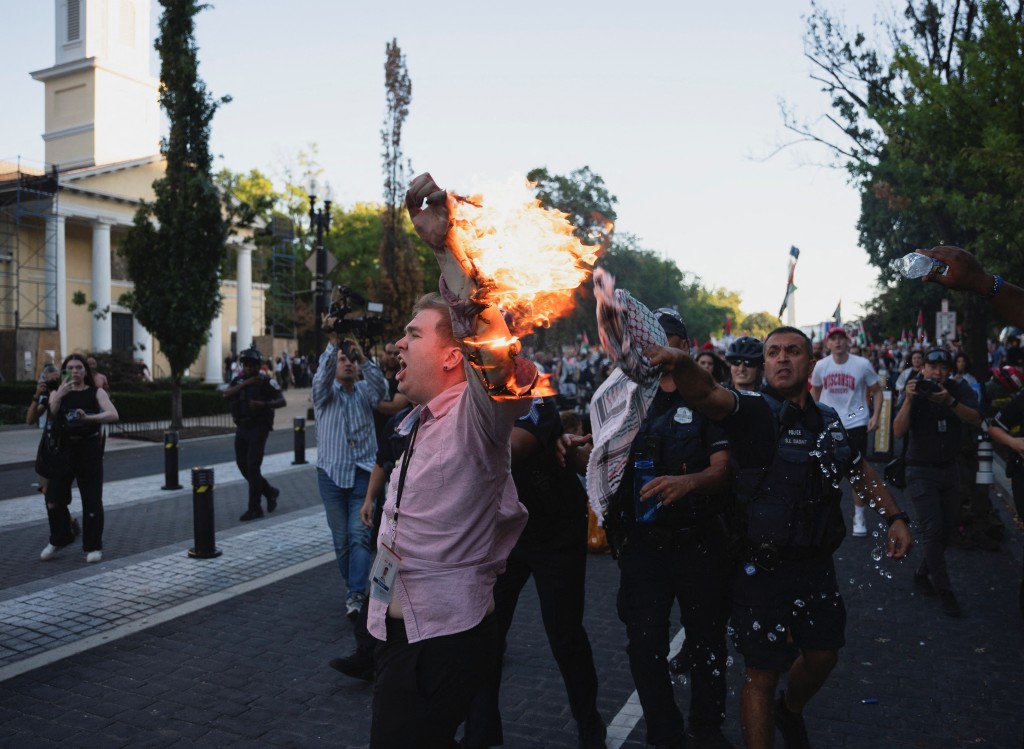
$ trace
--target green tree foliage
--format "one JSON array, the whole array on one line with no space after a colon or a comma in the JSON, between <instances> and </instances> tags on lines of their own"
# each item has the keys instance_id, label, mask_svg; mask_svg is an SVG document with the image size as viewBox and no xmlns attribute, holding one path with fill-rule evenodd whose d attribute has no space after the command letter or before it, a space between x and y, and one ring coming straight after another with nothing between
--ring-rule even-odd
<instances>
[{"instance_id":1,"label":"green tree foliage","mask_svg":"<svg viewBox=\"0 0 1024 749\"><path fill-rule=\"evenodd\" d=\"M568 175L553 175L544 167L532 169L527 175L527 179L536 185L537 197L545 207L556 207L567 214L576 228L576 235L585 244L598 244L607 220L613 222L618 218L614 207L618 201L607 189L602 178L591 170L588 165L575 170Z\"/></svg>"},{"instance_id":2,"label":"green tree foliage","mask_svg":"<svg viewBox=\"0 0 1024 749\"><path fill-rule=\"evenodd\" d=\"M850 174L861 195L860 237L884 284L895 280L890 261L916 248L943 243L957 244L973 251L986 267L1017 279L1024 273L1024 117L1020 116L1024 92L1024 6L1020 0L908 0L902 19L881 26L885 41L873 46L862 32L849 32L829 12L816 5L809 20L807 55L817 70L814 76L831 100L833 130L827 134L787 117L787 125L806 138L827 145ZM889 312L905 319L890 335L914 323L918 307L932 320L939 296L917 283L902 282L874 307L881 322ZM990 325L987 309L972 297L960 297L968 345L973 361L984 362L985 329Z\"/></svg>"},{"instance_id":3,"label":"green tree foliage","mask_svg":"<svg viewBox=\"0 0 1024 749\"><path fill-rule=\"evenodd\" d=\"M404 198L411 166L404 157L401 146L402 130L412 96L412 85L407 71L405 57L394 38L386 47L385 78L387 108L381 132L384 181L384 209L382 213L382 237L379 250L380 266L376 295L385 305L386 310L396 322L400 320L404 324L415 301L422 294L423 280L423 268L421 258L415 250L404 221Z\"/></svg>"},{"instance_id":4,"label":"green tree foliage","mask_svg":"<svg viewBox=\"0 0 1024 749\"><path fill-rule=\"evenodd\" d=\"M141 203L121 250L134 283L133 312L141 323L157 338L170 366L172 383L172 427L181 428L181 378L186 368L195 361L208 336L210 324L221 308L220 283L228 226L222 212L221 196L211 172L212 159L209 149L210 124L217 108L231 98L213 99L198 75L197 47L194 36L194 17L204 6L194 0L159 0L164 8L155 45L161 60L160 101L170 123L169 136L161 141L161 152L166 158L166 174L154 183L155 201Z\"/></svg>"}]
</instances>

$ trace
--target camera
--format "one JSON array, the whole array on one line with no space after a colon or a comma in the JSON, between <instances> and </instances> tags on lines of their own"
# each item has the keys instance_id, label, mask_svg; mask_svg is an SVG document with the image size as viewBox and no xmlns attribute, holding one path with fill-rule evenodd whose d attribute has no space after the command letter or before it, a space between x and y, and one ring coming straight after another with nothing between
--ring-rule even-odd
<instances>
[{"instance_id":1,"label":"camera","mask_svg":"<svg viewBox=\"0 0 1024 749\"><path fill-rule=\"evenodd\" d=\"M383 314L383 304L379 303L369 302L361 295L346 285L338 285L333 290L331 304L327 314L334 320L331 330L341 335L347 335L360 341L369 342L382 337L386 325L392 322L392 318L388 315ZM366 311L353 317L347 316L359 310Z\"/></svg>"},{"instance_id":2,"label":"camera","mask_svg":"<svg viewBox=\"0 0 1024 749\"><path fill-rule=\"evenodd\" d=\"M939 382L929 378L919 378L917 382L916 391L918 394L925 395L933 394L938 392L940 388Z\"/></svg>"}]
</instances>

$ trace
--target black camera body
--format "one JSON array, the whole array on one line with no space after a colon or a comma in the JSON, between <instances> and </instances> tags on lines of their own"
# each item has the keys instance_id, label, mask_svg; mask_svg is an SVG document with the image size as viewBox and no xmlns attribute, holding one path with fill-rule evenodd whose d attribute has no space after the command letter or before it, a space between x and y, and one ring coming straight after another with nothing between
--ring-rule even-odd
<instances>
[{"instance_id":1,"label":"black camera body","mask_svg":"<svg viewBox=\"0 0 1024 749\"><path fill-rule=\"evenodd\" d=\"M921 377L917 380L916 393L923 395L929 395L939 392L940 384L933 379Z\"/></svg>"},{"instance_id":2,"label":"black camera body","mask_svg":"<svg viewBox=\"0 0 1024 749\"><path fill-rule=\"evenodd\" d=\"M392 322L392 318L382 313L383 306L370 303L362 296L346 285L337 285L332 293L332 301L327 315L333 319L332 331L355 339L362 342L371 342L382 337L386 325ZM364 313L350 317L351 313L376 306L380 309L373 314Z\"/></svg>"}]
</instances>

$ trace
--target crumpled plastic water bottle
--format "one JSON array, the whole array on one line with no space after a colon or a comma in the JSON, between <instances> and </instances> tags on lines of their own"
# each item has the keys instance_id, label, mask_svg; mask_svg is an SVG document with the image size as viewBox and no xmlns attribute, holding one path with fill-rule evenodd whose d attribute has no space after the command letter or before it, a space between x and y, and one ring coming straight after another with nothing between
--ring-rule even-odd
<instances>
[{"instance_id":1,"label":"crumpled plastic water bottle","mask_svg":"<svg viewBox=\"0 0 1024 749\"><path fill-rule=\"evenodd\" d=\"M947 265L920 253L912 252L903 257L892 261L892 268L906 278L910 279L921 278L933 272L944 275L949 270Z\"/></svg>"}]
</instances>

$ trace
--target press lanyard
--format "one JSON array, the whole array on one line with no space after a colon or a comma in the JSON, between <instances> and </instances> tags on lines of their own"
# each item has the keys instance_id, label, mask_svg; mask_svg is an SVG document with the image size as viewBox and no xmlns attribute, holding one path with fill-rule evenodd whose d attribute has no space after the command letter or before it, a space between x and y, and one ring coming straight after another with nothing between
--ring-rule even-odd
<instances>
[{"instance_id":1,"label":"press lanyard","mask_svg":"<svg viewBox=\"0 0 1024 749\"><path fill-rule=\"evenodd\" d=\"M396 547L397 528L397 524L399 516L399 508L403 492L409 464L413 451L416 437L420 423L420 421L423 416L422 411L418 416L410 435L410 441L404 453L399 478L394 509L394 514L392 522L392 531L391 536L392 548Z\"/></svg>"}]
</instances>

